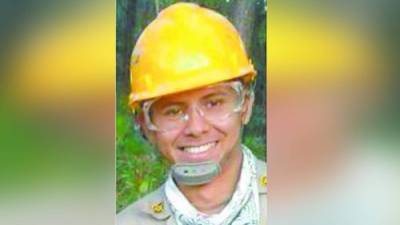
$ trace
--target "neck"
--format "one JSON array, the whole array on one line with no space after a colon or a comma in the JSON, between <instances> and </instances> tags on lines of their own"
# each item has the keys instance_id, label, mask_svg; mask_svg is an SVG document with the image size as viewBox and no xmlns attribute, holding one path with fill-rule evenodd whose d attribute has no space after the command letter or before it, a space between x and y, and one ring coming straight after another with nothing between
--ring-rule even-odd
<instances>
[{"instance_id":1,"label":"neck","mask_svg":"<svg viewBox=\"0 0 400 225\"><path fill-rule=\"evenodd\" d=\"M209 214L214 214L220 212L229 201L234 192L235 188L240 176L241 167L243 156L240 145L221 163L221 173L216 177L209 183L202 185L196 186L192 186L178 185L179 188L185 196L193 205L196 209L204 213Z\"/></svg>"}]
</instances>

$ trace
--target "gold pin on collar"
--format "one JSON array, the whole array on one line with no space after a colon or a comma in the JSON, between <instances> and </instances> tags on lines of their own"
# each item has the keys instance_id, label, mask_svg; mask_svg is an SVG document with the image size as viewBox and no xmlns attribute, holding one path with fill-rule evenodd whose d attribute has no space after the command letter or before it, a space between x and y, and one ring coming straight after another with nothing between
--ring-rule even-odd
<instances>
[{"instance_id":1,"label":"gold pin on collar","mask_svg":"<svg viewBox=\"0 0 400 225\"><path fill-rule=\"evenodd\" d=\"M263 186L267 186L267 176L265 175L261 177L260 181Z\"/></svg>"},{"instance_id":2,"label":"gold pin on collar","mask_svg":"<svg viewBox=\"0 0 400 225\"><path fill-rule=\"evenodd\" d=\"M156 203L152 205L152 208L153 212L159 214L157 213L162 213L164 210L164 206L163 202L158 202L160 203Z\"/></svg>"}]
</instances>

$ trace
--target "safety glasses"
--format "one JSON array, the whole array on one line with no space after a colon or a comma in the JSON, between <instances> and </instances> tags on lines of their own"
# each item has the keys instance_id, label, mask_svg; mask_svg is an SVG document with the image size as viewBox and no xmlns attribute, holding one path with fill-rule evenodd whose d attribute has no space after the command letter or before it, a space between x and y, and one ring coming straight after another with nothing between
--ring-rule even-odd
<instances>
[{"instance_id":1,"label":"safety glasses","mask_svg":"<svg viewBox=\"0 0 400 225\"><path fill-rule=\"evenodd\" d=\"M163 132L184 128L189 120L192 113L196 113L206 120L208 123L215 124L229 118L232 114L242 111L245 95L243 85L240 81L232 81L204 87L198 90L200 94L196 98L194 101L180 101L180 100L170 96L166 96L144 102L142 106L144 114L145 124L149 130Z\"/></svg>"}]
</instances>

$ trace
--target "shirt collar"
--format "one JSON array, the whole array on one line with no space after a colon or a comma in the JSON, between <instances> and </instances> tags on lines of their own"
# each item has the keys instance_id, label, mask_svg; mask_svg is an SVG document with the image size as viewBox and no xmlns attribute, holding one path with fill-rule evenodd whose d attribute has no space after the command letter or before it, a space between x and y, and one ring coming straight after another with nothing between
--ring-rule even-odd
<instances>
[{"instance_id":1,"label":"shirt collar","mask_svg":"<svg viewBox=\"0 0 400 225\"><path fill-rule=\"evenodd\" d=\"M266 162L261 160L256 159L256 170L257 176L258 188L259 194L266 194L267 192L267 171Z\"/></svg>"},{"instance_id":2,"label":"shirt collar","mask_svg":"<svg viewBox=\"0 0 400 225\"><path fill-rule=\"evenodd\" d=\"M162 221L166 221L167 219L167 224L175 224L173 219L171 210L168 205L166 201L166 197L164 191L164 185L157 189L151 197L145 203L142 207L144 212L151 215L155 219ZM261 160L256 160L256 172L257 176L258 190L260 195L265 195L267 192L267 172L266 163Z\"/></svg>"}]
</instances>

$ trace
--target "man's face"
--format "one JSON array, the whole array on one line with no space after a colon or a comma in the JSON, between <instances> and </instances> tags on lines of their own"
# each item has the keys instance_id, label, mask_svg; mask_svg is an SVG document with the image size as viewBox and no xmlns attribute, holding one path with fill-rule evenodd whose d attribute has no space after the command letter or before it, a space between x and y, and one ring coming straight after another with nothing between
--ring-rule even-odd
<instances>
[{"instance_id":1,"label":"man's face","mask_svg":"<svg viewBox=\"0 0 400 225\"><path fill-rule=\"evenodd\" d=\"M221 114L225 107L231 108L238 102L231 97L229 92L211 88L202 88L163 97L156 102L152 107L150 114L156 124L164 124L159 120L168 122L170 117L178 116L183 117L176 122L174 127L167 130L152 131L145 126L143 127L148 138L154 144L167 160L172 163L183 162L199 162L211 160L218 163L222 163L228 160L234 153L239 151L240 147L240 141L241 127L251 106L247 98L241 105L241 110L237 111L230 110L228 114ZM187 116L184 120L183 114Z\"/></svg>"}]
</instances>

